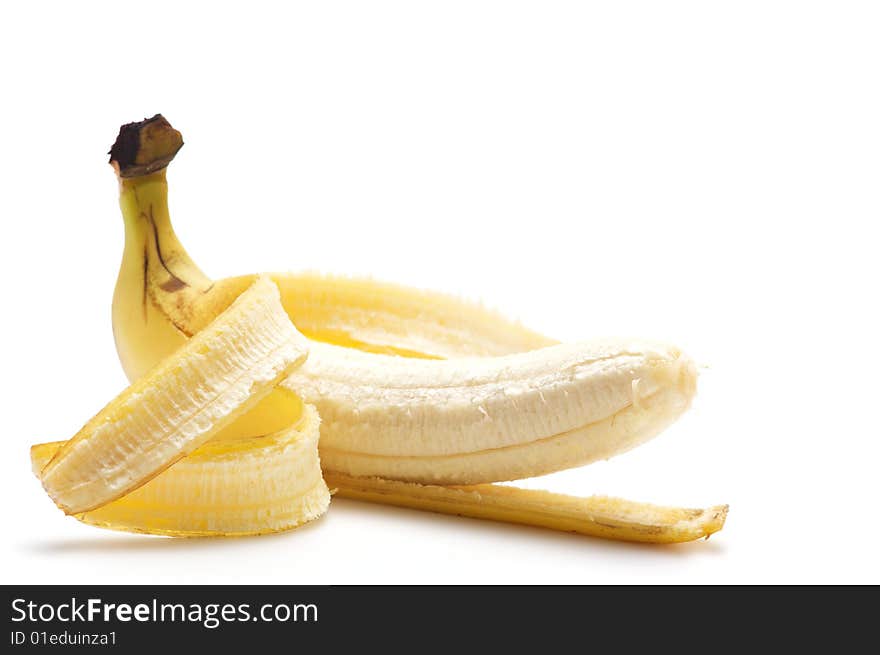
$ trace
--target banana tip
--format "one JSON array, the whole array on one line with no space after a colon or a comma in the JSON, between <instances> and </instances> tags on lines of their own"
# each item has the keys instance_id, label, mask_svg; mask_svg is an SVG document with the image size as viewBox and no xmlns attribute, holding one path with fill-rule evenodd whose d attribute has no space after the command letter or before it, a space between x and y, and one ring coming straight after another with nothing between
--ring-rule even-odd
<instances>
[{"instance_id":1,"label":"banana tip","mask_svg":"<svg viewBox=\"0 0 880 655\"><path fill-rule=\"evenodd\" d=\"M705 513L706 521L704 528L705 530L705 538L709 538L713 534L721 530L725 524L729 509L729 505L725 504L708 508Z\"/></svg>"}]
</instances>

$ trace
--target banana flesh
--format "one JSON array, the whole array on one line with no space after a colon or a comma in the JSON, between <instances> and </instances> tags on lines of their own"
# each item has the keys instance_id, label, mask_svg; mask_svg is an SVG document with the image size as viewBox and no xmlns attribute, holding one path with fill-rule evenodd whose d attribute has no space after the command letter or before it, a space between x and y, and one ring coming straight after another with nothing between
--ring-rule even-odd
<instances>
[{"instance_id":1,"label":"banana flesh","mask_svg":"<svg viewBox=\"0 0 880 655\"><path fill-rule=\"evenodd\" d=\"M328 508L331 496L322 477L317 447L319 419L315 407L305 406L297 422L269 435L210 441L136 490L97 509L75 515L78 520L97 527L141 533L183 537L212 536L244 536L289 530L321 516ZM33 446L31 450L32 467L37 475L65 442L54 442ZM290 398L291 405L296 405L296 398Z\"/></svg>"},{"instance_id":2,"label":"banana flesh","mask_svg":"<svg viewBox=\"0 0 880 655\"><path fill-rule=\"evenodd\" d=\"M416 360L384 356L313 343L309 360L282 384L317 406L322 418L321 454L325 469L356 476L372 476L434 484L471 484L529 477L604 459L639 445L676 419L689 405L696 386L696 367L680 350L663 345L625 341L602 341L577 344L563 344L501 357Z\"/></svg>"},{"instance_id":3,"label":"banana flesh","mask_svg":"<svg viewBox=\"0 0 880 655\"><path fill-rule=\"evenodd\" d=\"M277 288L267 278L260 278L211 324L112 401L54 454L39 474L48 495L68 514L81 514L100 507L135 490L215 436L271 393L278 382L306 359L307 343L291 324L280 303Z\"/></svg>"}]
</instances>

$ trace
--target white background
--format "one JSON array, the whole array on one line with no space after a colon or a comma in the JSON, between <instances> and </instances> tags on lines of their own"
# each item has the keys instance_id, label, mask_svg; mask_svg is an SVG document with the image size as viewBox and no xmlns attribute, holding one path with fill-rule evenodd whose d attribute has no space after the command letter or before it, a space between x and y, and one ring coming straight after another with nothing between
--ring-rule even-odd
<instances>
[{"instance_id":1,"label":"white background","mask_svg":"<svg viewBox=\"0 0 880 655\"><path fill-rule=\"evenodd\" d=\"M870 2L445 2L222 4L18 3L0 15L2 151L2 414L0 571L3 583L145 583L880 582L876 558L878 483L877 223L880 218L880 12ZM638 334L679 343L704 365L698 402L684 418L656 440L614 460L522 483L577 494L601 493L688 506L729 502L728 526L709 541L675 547L647 547L341 501L318 523L282 536L237 540L172 540L111 533L81 525L57 511L29 470L28 447L33 442L67 438L126 384L110 336L110 300L123 244L115 181L105 157L120 124L162 112L184 135L187 144L170 170L172 214L181 239L205 271L217 277L260 270L306 269L359 274L476 297L559 339Z\"/></svg>"}]
</instances>

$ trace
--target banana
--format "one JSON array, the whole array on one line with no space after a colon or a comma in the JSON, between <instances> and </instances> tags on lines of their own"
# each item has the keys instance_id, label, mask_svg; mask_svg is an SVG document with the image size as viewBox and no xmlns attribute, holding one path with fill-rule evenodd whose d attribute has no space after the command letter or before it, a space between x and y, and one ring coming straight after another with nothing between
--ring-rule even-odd
<instances>
[{"instance_id":1,"label":"banana","mask_svg":"<svg viewBox=\"0 0 880 655\"><path fill-rule=\"evenodd\" d=\"M325 469L356 476L374 476L425 483L468 484L515 479L576 466L623 452L654 436L688 407L695 390L696 368L682 351L669 346L623 341L558 345L480 308L430 295L420 316L413 292L399 291L371 314L368 304L381 296L381 288L351 283L366 292L350 306L325 300L314 313L310 299L332 286L331 280L305 291L317 279L274 274L285 308L298 326L304 324L324 340L312 341L310 359L284 383L316 408L322 417L321 456ZM124 126L110 156L120 180L120 202L126 229L125 249L114 296L114 334L124 370L132 380L199 331L236 298L251 280L249 276L212 281L196 266L175 235L168 210L165 167L183 143L178 132L160 117ZM392 356L397 355L490 355L486 357L438 359ZM336 299L357 297L356 288L337 292ZM387 331L379 328L391 314Z\"/></svg>"},{"instance_id":2,"label":"banana","mask_svg":"<svg viewBox=\"0 0 880 655\"><path fill-rule=\"evenodd\" d=\"M378 282L312 274L270 273L286 312L311 343L308 362L288 375L282 386L297 393L303 411L315 405L322 418L320 453L324 473L340 496L466 516L536 525L618 539L659 542L685 541L707 536L723 526L726 505L700 510L675 509L606 498L577 499L541 492L479 483L532 476L613 456L651 438L688 408L696 388L696 368L679 349L661 344L619 340L562 345L480 306L448 296ZM205 328L253 283L254 275L211 280L195 265L173 231L167 205L166 167L182 144L181 136L159 116L123 127L110 156L120 182L120 204L125 224L125 245L113 301L113 330L120 359L128 377L134 381ZM234 434L262 434L276 428L287 402L280 387L232 425ZM143 527L130 511L125 520L99 518L92 511L78 517L96 524ZM187 463L189 457L153 481L159 481ZM128 502L129 495L104 508Z\"/></svg>"},{"instance_id":3,"label":"banana","mask_svg":"<svg viewBox=\"0 0 880 655\"><path fill-rule=\"evenodd\" d=\"M212 440L132 492L97 509L75 515L80 521L98 527L157 535L185 537L208 536L243 536L288 530L319 517L327 510L330 499L329 491L322 477L317 447L319 419L314 407L297 408L296 398L291 396L290 401L299 417L277 432L261 437L246 437ZM64 445L64 441L34 445L31 450L32 468L37 475Z\"/></svg>"},{"instance_id":4,"label":"banana","mask_svg":"<svg viewBox=\"0 0 880 655\"><path fill-rule=\"evenodd\" d=\"M306 360L307 341L291 324L279 301L278 289L266 278L260 278L207 327L120 394L59 449L40 472L40 479L49 496L68 514L80 514L99 508L133 491L212 438L270 394L278 382Z\"/></svg>"}]
</instances>

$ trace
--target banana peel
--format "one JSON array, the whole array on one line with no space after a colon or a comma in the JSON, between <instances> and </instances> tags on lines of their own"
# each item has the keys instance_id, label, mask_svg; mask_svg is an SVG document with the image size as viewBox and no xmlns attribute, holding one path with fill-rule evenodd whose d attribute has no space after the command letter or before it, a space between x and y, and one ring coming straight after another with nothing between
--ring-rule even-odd
<instances>
[{"instance_id":1,"label":"banana peel","mask_svg":"<svg viewBox=\"0 0 880 655\"><path fill-rule=\"evenodd\" d=\"M136 533L182 537L251 536L289 530L321 517L330 505L330 494L322 477L317 449L319 420L315 408L307 406L295 423L275 433L259 437L244 437L210 441L127 495L90 511L73 514L79 521L96 527ZM31 446L32 469L38 477L45 466L66 442L52 442Z\"/></svg>"},{"instance_id":2,"label":"banana peel","mask_svg":"<svg viewBox=\"0 0 880 655\"><path fill-rule=\"evenodd\" d=\"M604 496L578 497L496 484L465 486L421 485L378 478L357 478L335 473L325 473L325 480L338 497L458 516L531 526L620 541L661 544L680 543L708 537L723 527L728 511L727 504L700 509L668 507Z\"/></svg>"},{"instance_id":3,"label":"banana peel","mask_svg":"<svg viewBox=\"0 0 880 655\"><path fill-rule=\"evenodd\" d=\"M70 441L37 445L31 449L32 468L53 500L64 511L91 525L140 532L179 536L246 535L290 529L323 514L329 503L329 493L322 477L317 447L319 418L314 407L304 406L293 393L275 390L279 380L304 361L307 351L306 339L296 331L280 304L277 288L267 278L259 278L212 323L112 401ZM285 424L273 433L256 437L228 433L237 417L242 416L272 392L286 397L286 411L275 416Z\"/></svg>"}]
</instances>

